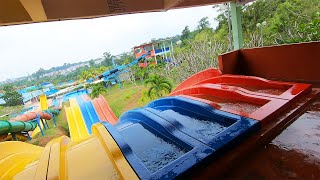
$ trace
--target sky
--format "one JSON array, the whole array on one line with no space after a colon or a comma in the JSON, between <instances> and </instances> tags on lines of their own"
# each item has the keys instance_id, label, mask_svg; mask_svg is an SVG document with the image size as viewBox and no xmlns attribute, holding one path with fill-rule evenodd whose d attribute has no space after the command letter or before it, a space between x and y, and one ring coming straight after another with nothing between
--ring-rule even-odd
<instances>
[{"instance_id":1,"label":"sky","mask_svg":"<svg viewBox=\"0 0 320 180\"><path fill-rule=\"evenodd\" d=\"M185 9L170 10L166 12L143 13L82 20L73 20L32 24L0 27L0 82L8 79L15 78L31 74L41 68L48 69L55 66L59 66L65 63L71 63L90 60L102 57L103 52L109 52L114 55L129 51L134 47L146 42L150 42L153 38L162 38L179 35L187 24L192 31L196 28L199 20L204 17L208 16L212 28L216 27L217 23L214 19L218 14L217 10L212 8L212 6L204 6Z\"/></svg>"}]
</instances>

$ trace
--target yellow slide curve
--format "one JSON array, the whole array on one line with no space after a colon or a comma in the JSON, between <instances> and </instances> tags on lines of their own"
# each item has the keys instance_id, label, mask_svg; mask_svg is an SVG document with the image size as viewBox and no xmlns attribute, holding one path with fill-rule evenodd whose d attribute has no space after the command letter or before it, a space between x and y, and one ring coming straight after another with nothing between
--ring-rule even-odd
<instances>
[{"instance_id":1,"label":"yellow slide curve","mask_svg":"<svg viewBox=\"0 0 320 180\"><path fill-rule=\"evenodd\" d=\"M65 110L69 127L70 135L72 141L77 142L83 139L86 139L89 135L84 121L82 116L81 111L76 99L74 98L70 98L69 101L70 105L69 106L65 106Z\"/></svg>"},{"instance_id":2,"label":"yellow slide curve","mask_svg":"<svg viewBox=\"0 0 320 180\"><path fill-rule=\"evenodd\" d=\"M139 179L126 160L118 146L109 133L102 124L95 124L92 128L92 134L85 139L77 142L72 142L69 138L65 136L52 140L43 148L21 142L10 142L0 143L0 164L1 170L0 175L0 179L42 179L78 179Z\"/></svg>"}]
</instances>

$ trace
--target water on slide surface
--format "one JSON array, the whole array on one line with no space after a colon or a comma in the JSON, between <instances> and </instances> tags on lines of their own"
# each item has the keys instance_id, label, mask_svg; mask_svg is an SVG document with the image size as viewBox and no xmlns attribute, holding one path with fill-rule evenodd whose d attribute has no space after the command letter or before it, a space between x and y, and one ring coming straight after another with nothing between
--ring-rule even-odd
<instances>
[{"instance_id":1,"label":"water on slide surface","mask_svg":"<svg viewBox=\"0 0 320 180\"><path fill-rule=\"evenodd\" d=\"M209 95L201 94L197 94L199 95L190 95L199 98L208 100L216 103L223 108L224 108L237 111L241 113L248 114L252 113L261 107L261 106L249 103L239 101L231 100L219 97L217 97Z\"/></svg>"},{"instance_id":2,"label":"water on slide surface","mask_svg":"<svg viewBox=\"0 0 320 180\"><path fill-rule=\"evenodd\" d=\"M283 89L269 88L265 88L250 86L236 84L228 83L219 83L222 85L227 85L239 87L253 92L262 93L273 95L280 95L286 91L287 90L289 89Z\"/></svg>"},{"instance_id":3,"label":"water on slide surface","mask_svg":"<svg viewBox=\"0 0 320 180\"><path fill-rule=\"evenodd\" d=\"M169 116L173 117L183 125L190 129L194 130L196 133L204 137L213 138L214 136L222 131L228 127L222 124L217 122L206 120L206 118L204 117L193 117L186 115L183 114L183 113L172 110L166 110L162 112L166 114Z\"/></svg>"},{"instance_id":4,"label":"water on slide surface","mask_svg":"<svg viewBox=\"0 0 320 180\"><path fill-rule=\"evenodd\" d=\"M252 155L247 159L234 166L234 168L229 170L228 173L224 174L222 178L233 179L287 179L291 178L298 179L320 179L320 100L316 101L312 107L299 118L270 143Z\"/></svg>"},{"instance_id":5,"label":"water on slide surface","mask_svg":"<svg viewBox=\"0 0 320 180\"><path fill-rule=\"evenodd\" d=\"M132 149L133 151L139 158L148 169L149 171L154 172L160 169L169 163L173 161L181 156L188 151L184 149L166 139L165 140L155 135L141 125L139 124L135 124L128 128L122 130L121 133L123 137Z\"/></svg>"}]
</instances>

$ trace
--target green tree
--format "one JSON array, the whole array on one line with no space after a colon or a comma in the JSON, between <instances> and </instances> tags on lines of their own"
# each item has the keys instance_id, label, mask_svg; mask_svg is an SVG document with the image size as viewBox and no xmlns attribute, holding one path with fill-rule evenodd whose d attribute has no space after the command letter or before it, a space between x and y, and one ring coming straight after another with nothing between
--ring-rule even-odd
<instances>
[{"instance_id":1,"label":"green tree","mask_svg":"<svg viewBox=\"0 0 320 180\"><path fill-rule=\"evenodd\" d=\"M3 91L4 89L5 93L3 97L3 98L6 103L5 105L8 106L14 106L23 104L23 99L21 95L22 94L20 94L15 90L14 90L13 86L7 85L8 86L4 86Z\"/></svg>"},{"instance_id":2,"label":"green tree","mask_svg":"<svg viewBox=\"0 0 320 180\"><path fill-rule=\"evenodd\" d=\"M209 17L208 19L208 17L203 17L198 23L198 27L196 28L200 31L204 30L205 29L210 27Z\"/></svg>"},{"instance_id":3,"label":"green tree","mask_svg":"<svg viewBox=\"0 0 320 180\"><path fill-rule=\"evenodd\" d=\"M104 66L101 66L97 68L91 68L82 70L79 76L79 80L80 79L83 81L87 80L91 78L95 78L94 79L98 76L102 74L104 72L108 70L109 70L109 68Z\"/></svg>"},{"instance_id":4,"label":"green tree","mask_svg":"<svg viewBox=\"0 0 320 180\"><path fill-rule=\"evenodd\" d=\"M186 26L182 32L181 39L182 40L189 39L190 37L190 31L189 26Z\"/></svg>"},{"instance_id":5,"label":"green tree","mask_svg":"<svg viewBox=\"0 0 320 180\"><path fill-rule=\"evenodd\" d=\"M80 79L84 81L89 79L93 77L93 75L87 70L83 70L85 71L82 71L80 75Z\"/></svg>"},{"instance_id":6,"label":"green tree","mask_svg":"<svg viewBox=\"0 0 320 180\"><path fill-rule=\"evenodd\" d=\"M93 61L92 58L89 62L89 66L92 67L96 66L95 65L94 59Z\"/></svg>"},{"instance_id":7,"label":"green tree","mask_svg":"<svg viewBox=\"0 0 320 180\"><path fill-rule=\"evenodd\" d=\"M172 83L165 78L161 76L157 75L151 75L146 81L145 79L145 84L150 86L148 90L147 96L152 99L155 98L161 97L165 95L166 93L170 93L172 90Z\"/></svg>"},{"instance_id":8,"label":"green tree","mask_svg":"<svg viewBox=\"0 0 320 180\"><path fill-rule=\"evenodd\" d=\"M107 52L105 52L104 54L103 52L103 57L104 59L101 64L101 65L105 66L109 67L107 66L112 66L113 64L112 65L112 60L114 57L111 53Z\"/></svg>"},{"instance_id":9,"label":"green tree","mask_svg":"<svg viewBox=\"0 0 320 180\"><path fill-rule=\"evenodd\" d=\"M317 22L319 19L318 15L320 11L320 0L288 0L283 3L279 5L279 6L274 13L274 16L270 20L270 25L267 30L268 35L267 36L272 38L273 43L277 44L290 43L304 42L311 41L316 41L320 39L315 33L319 32L319 26L317 26Z\"/></svg>"},{"instance_id":10,"label":"green tree","mask_svg":"<svg viewBox=\"0 0 320 180\"><path fill-rule=\"evenodd\" d=\"M38 80L44 75L45 71L43 68L41 68L36 72L34 74L35 78Z\"/></svg>"},{"instance_id":11,"label":"green tree","mask_svg":"<svg viewBox=\"0 0 320 180\"><path fill-rule=\"evenodd\" d=\"M92 84L92 88L91 97L93 98L98 97L101 93L106 92L107 92L107 88L105 87L100 83L97 84L93 85Z\"/></svg>"}]
</instances>

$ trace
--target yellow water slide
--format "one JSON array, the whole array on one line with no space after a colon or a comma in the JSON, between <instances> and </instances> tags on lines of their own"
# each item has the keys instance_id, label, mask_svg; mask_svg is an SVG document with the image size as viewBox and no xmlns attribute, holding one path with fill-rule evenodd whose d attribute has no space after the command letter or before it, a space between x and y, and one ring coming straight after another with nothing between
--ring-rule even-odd
<instances>
[{"instance_id":1,"label":"yellow water slide","mask_svg":"<svg viewBox=\"0 0 320 180\"><path fill-rule=\"evenodd\" d=\"M77 102L76 98L70 98L69 101L69 107L67 106L65 106L65 110L69 127L70 135L72 141L77 142L81 140L86 139L89 135L89 134L86 127L85 122L82 116L80 108Z\"/></svg>"},{"instance_id":2,"label":"yellow water slide","mask_svg":"<svg viewBox=\"0 0 320 180\"><path fill-rule=\"evenodd\" d=\"M109 133L102 124L95 124L92 128L92 135L85 139L77 142L72 142L69 137L64 136L53 140L48 143L45 148L42 148L21 142L15 142L15 147L0 143L1 147L5 147L10 153L5 155L1 154L1 163L3 158L11 154L17 154L15 159L5 166L12 167L10 172L5 170L6 174L2 177L0 179L33 179L78 179L76 180L85 179L139 179L126 160L118 146ZM23 161L17 157L24 157ZM23 156L28 153L32 154L28 156ZM11 166L16 163L20 165ZM27 148L21 148L24 147L31 146ZM2 171L0 175L4 175Z\"/></svg>"},{"instance_id":3,"label":"yellow water slide","mask_svg":"<svg viewBox=\"0 0 320 180\"><path fill-rule=\"evenodd\" d=\"M22 142L8 142L0 143L0 180L5 179L54 179L102 179L138 179L137 175L129 164L111 135L105 127L100 123L92 126L92 135L88 134L78 103L73 97L65 107L71 138L64 136L50 141L44 148Z\"/></svg>"},{"instance_id":4,"label":"yellow water slide","mask_svg":"<svg viewBox=\"0 0 320 180\"><path fill-rule=\"evenodd\" d=\"M41 111L47 110L48 109L48 105L47 98L45 94L41 94L39 97L40 103L40 107ZM33 138L37 135L36 134L40 133L40 128L38 127L36 127L36 128L32 133L31 137ZM43 129L44 129L43 125L40 123L41 128ZM45 119L44 121L46 121Z\"/></svg>"},{"instance_id":5,"label":"yellow water slide","mask_svg":"<svg viewBox=\"0 0 320 180\"><path fill-rule=\"evenodd\" d=\"M42 111L47 110L48 109L48 105L47 98L45 94L41 94L39 97L40 101L40 107Z\"/></svg>"},{"instance_id":6,"label":"yellow water slide","mask_svg":"<svg viewBox=\"0 0 320 180\"><path fill-rule=\"evenodd\" d=\"M12 179L14 175L18 173L31 163L37 160L41 154L44 148L33 145L21 142L15 141L6 141L8 142L4 142L0 143L0 179Z\"/></svg>"}]
</instances>

